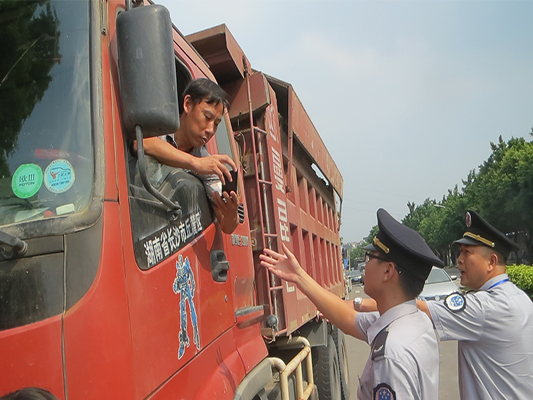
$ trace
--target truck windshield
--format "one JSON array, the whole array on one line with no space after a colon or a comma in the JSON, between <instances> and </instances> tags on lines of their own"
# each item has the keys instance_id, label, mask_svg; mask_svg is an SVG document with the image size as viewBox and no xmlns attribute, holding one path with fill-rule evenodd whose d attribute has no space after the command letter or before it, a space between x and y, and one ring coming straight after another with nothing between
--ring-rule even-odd
<instances>
[{"instance_id":1,"label":"truck windshield","mask_svg":"<svg viewBox=\"0 0 533 400\"><path fill-rule=\"evenodd\" d=\"M83 1L42 0L38 1L0 1L0 226L37 219L50 218L80 212L87 206L91 195L94 170L90 100L89 25L89 4Z\"/></svg>"}]
</instances>

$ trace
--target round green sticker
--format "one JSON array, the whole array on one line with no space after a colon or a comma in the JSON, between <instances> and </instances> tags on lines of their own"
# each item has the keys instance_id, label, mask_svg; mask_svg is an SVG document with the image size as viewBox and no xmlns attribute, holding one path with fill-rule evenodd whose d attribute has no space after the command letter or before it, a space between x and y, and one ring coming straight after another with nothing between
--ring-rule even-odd
<instances>
[{"instance_id":1,"label":"round green sticker","mask_svg":"<svg viewBox=\"0 0 533 400\"><path fill-rule=\"evenodd\" d=\"M35 164L23 164L18 167L12 177L12 189L15 195L19 198L26 199L36 194L42 186L43 180L43 173L40 167Z\"/></svg>"}]
</instances>

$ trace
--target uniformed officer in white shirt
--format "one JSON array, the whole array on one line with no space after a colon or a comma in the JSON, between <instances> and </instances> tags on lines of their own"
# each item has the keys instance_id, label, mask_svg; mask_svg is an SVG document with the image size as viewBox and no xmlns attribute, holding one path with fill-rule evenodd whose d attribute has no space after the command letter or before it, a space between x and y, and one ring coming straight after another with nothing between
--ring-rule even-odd
<instances>
[{"instance_id":1,"label":"uniformed officer in white shirt","mask_svg":"<svg viewBox=\"0 0 533 400\"><path fill-rule=\"evenodd\" d=\"M295 283L301 291L309 297L325 317L344 332L366 341L371 345L371 352L360 380L358 395L359 400L375 399L386 400L438 400L439 361L437 340L430 320L426 314L417 309L415 299L421 291L432 265L444 265L433 253L419 234L398 222L383 209L377 211L379 231L372 245L368 246L365 282L365 292L376 300L378 313L358 313L354 307L322 287L307 274L290 251L284 246L282 254L266 249L261 257L261 264L282 279Z\"/></svg>"},{"instance_id":2,"label":"uniformed officer in white shirt","mask_svg":"<svg viewBox=\"0 0 533 400\"><path fill-rule=\"evenodd\" d=\"M464 296L458 293L449 296L442 302L432 301L418 302L419 308L429 313L441 340L458 340L459 383L461 400L512 399L533 399L533 303L525 293L510 282L506 272L506 259L511 251L516 245L503 234L484 220L476 212L470 211L466 215L466 231L463 237L455 242L461 246L461 252L457 261L457 266L461 273L461 285L476 290Z\"/></svg>"}]
</instances>

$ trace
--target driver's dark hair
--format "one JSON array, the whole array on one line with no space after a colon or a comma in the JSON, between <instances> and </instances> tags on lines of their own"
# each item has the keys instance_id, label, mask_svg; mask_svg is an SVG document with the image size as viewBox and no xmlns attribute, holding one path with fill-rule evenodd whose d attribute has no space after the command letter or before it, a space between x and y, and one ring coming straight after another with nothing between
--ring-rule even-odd
<instances>
[{"instance_id":1,"label":"driver's dark hair","mask_svg":"<svg viewBox=\"0 0 533 400\"><path fill-rule=\"evenodd\" d=\"M184 90L182 99L184 99L186 95L190 95L192 101L195 106L204 100L209 104L217 105L221 103L226 111L229 107L229 103L227 99L227 93L216 83L206 78L200 78L191 81Z\"/></svg>"},{"instance_id":2,"label":"driver's dark hair","mask_svg":"<svg viewBox=\"0 0 533 400\"><path fill-rule=\"evenodd\" d=\"M57 397L47 390L39 388L33 387L27 387L0 397L0 400L57 400Z\"/></svg>"}]
</instances>

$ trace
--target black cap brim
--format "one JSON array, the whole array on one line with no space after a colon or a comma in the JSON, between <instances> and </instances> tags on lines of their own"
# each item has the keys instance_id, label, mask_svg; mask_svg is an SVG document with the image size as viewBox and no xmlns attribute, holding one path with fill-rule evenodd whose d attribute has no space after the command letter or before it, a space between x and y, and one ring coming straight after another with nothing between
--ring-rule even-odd
<instances>
[{"instance_id":1,"label":"black cap brim","mask_svg":"<svg viewBox=\"0 0 533 400\"><path fill-rule=\"evenodd\" d=\"M478 246L485 245L481 242L470 238L464 237L462 238L457 240L452 243L454 244L461 245L461 244L465 245Z\"/></svg>"},{"instance_id":2,"label":"black cap brim","mask_svg":"<svg viewBox=\"0 0 533 400\"><path fill-rule=\"evenodd\" d=\"M373 244L370 244L362 248L365 250L372 251L378 251L378 247L377 249Z\"/></svg>"}]
</instances>

